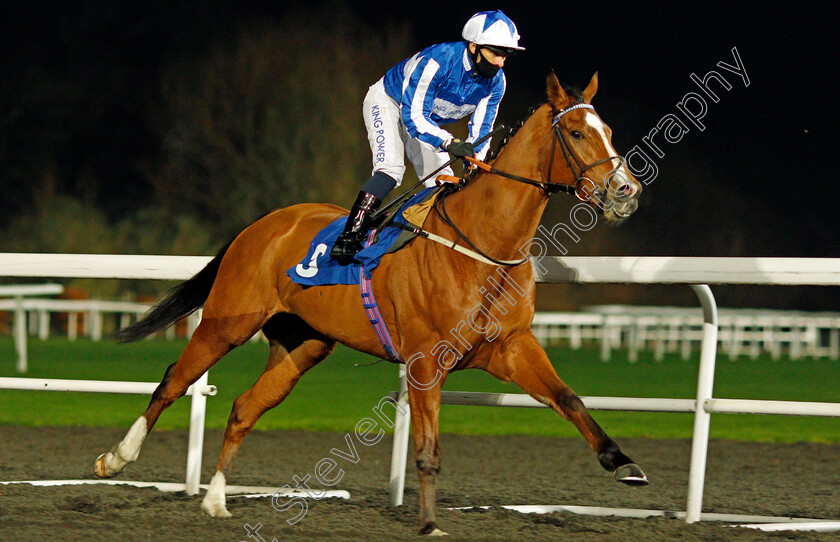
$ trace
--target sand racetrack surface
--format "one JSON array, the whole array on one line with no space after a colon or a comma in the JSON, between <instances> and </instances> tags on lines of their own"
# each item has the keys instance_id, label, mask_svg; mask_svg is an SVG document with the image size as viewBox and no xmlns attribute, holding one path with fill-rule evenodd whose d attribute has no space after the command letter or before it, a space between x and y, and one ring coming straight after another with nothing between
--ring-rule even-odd
<instances>
[{"instance_id":1,"label":"sand racetrack surface","mask_svg":"<svg viewBox=\"0 0 840 542\"><path fill-rule=\"evenodd\" d=\"M768 533L710 523L688 525L676 519L628 519L556 513L540 515L504 510L501 505L554 504L685 510L690 443L684 440L625 439L618 444L646 470L652 484L643 488L626 487L613 481L611 475L602 470L582 439L521 436L487 437L443 435L441 439L443 466L438 489L439 523L452 540L563 540L584 541L703 540L840 540L840 533ZM391 438L387 437L371 448L358 445L358 462L336 459L346 474L334 489L348 490L352 498L311 500L307 514L294 526L285 522L296 514L273 509L269 498L227 497L232 519L209 518L200 509L200 497L125 486L34 487L30 485L0 485L0 541L70 540L190 540L213 541L268 540L392 540L419 539L417 479L411 459L409 463L404 506L394 509L387 504ZM711 441L703 511L840 519L840 445L753 443ZM0 480L90 479L93 460L123 437L125 429L25 427L0 427ZM280 487L314 472L315 465L334 448L347 450L343 433L255 431L244 441L229 484ZM137 461L120 476L127 480L183 482L187 440L185 431L160 431L151 433ZM202 483L208 483L222 442L221 430L206 431ZM445 508L479 505L490 507L484 510L464 511ZM247 536L244 524L261 525L257 535Z\"/></svg>"}]
</instances>

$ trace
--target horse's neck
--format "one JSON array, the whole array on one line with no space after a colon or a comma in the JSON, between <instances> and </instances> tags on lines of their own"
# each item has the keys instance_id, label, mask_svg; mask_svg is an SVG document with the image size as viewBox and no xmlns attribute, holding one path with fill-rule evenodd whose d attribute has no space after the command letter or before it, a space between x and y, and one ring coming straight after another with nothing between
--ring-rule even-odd
<instances>
[{"instance_id":1,"label":"horse's neck","mask_svg":"<svg viewBox=\"0 0 840 542\"><path fill-rule=\"evenodd\" d=\"M454 224L479 248L500 259L514 259L522 257L520 249L534 237L547 201L544 191L536 187L509 179L485 173L477 176L463 191L446 203L448 212ZM545 142L529 141L527 137L519 137L511 140L492 166L500 171L535 180L542 180L538 160L538 148Z\"/></svg>"}]
</instances>

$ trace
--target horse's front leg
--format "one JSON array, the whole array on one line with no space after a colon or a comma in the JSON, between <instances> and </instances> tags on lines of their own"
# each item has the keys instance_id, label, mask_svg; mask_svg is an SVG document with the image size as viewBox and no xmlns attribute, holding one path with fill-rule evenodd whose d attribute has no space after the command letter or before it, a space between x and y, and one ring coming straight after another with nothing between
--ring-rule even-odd
<instances>
[{"instance_id":1,"label":"horse's front leg","mask_svg":"<svg viewBox=\"0 0 840 542\"><path fill-rule=\"evenodd\" d=\"M420 514L421 526L419 534L423 535L442 536L447 534L438 528L436 521L436 485L441 463L438 427L442 385L445 378L442 373L427 367L419 367L420 363L410 364L407 368L410 373L408 392L416 462L418 472L420 491Z\"/></svg>"},{"instance_id":2,"label":"horse's front leg","mask_svg":"<svg viewBox=\"0 0 840 542\"><path fill-rule=\"evenodd\" d=\"M527 331L516 334L503 341L495 348L485 369L498 378L505 381L512 381L532 397L553 409L576 426L596 454L601 465L607 470L613 472L616 480L631 485L648 485L648 480L644 473L618 446L593 419L579 397L558 377L544 351L531 332Z\"/></svg>"}]
</instances>

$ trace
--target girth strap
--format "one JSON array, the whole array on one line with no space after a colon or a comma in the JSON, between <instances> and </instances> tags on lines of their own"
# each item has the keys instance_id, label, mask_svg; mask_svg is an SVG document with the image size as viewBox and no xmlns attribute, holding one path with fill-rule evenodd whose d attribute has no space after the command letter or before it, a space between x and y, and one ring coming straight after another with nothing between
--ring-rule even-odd
<instances>
[{"instance_id":1,"label":"girth strap","mask_svg":"<svg viewBox=\"0 0 840 542\"><path fill-rule=\"evenodd\" d=\"M367 278L365 272L363 264L360 268L360 289L363 306L366 314L374 330L374 331L386 354L390 359L404 364L405 362L399 353L395 345L379 310L373 293L371 279ZM367 239L368 247L373 241L375 234L372 230Z\"/></svg>"},{"instance_id":2,"label":"girth strap","mask_svg":"<svg viewBox=\"0 0 840 542\"><path fill-rule=\"evenodd\" d=\"M368 318L381 345L389 358L400 363L405 363L404 359L400 354L396 347L379 310L373 292L371 279L366 277L363 264L360 268L360 289L363 307ZM400 228L432 241L436 242L483 263L491 265L502 265L515 266L520 265L528 261L528 257L518 260L497 260L488 258L472 250L445 238L412 225L399 223L392 223L388 226ZM367 239L368 246L372 243L375 236L375 231L371 231Z\"/></svg>"}]
</instances>

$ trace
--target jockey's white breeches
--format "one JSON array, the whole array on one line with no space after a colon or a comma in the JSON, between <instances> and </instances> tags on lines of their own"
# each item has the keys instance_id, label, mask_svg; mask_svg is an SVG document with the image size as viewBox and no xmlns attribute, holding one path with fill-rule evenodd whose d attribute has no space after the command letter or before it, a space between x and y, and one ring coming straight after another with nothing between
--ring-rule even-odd
<instances>
[{"instance_id":1,"label":"jockey's white breeches","mask_svg":"<svg viewBox=\"0 0 840 542\"><path fill-rule=\"evenodd\" d=\"M398 186L401 182L405 171L404 156L408 156L420 180L451 159L448 153L410 136L401 120L399 105L386 93L382 79L381 79L369 88L363 103L363 113L373 158L373 172L383 172L395 179ZM453 175L452 167L446 167L437 174ZM435 182L434 177L425 182L425 186L434 186Z\"/></svg>"}]
</instances>

